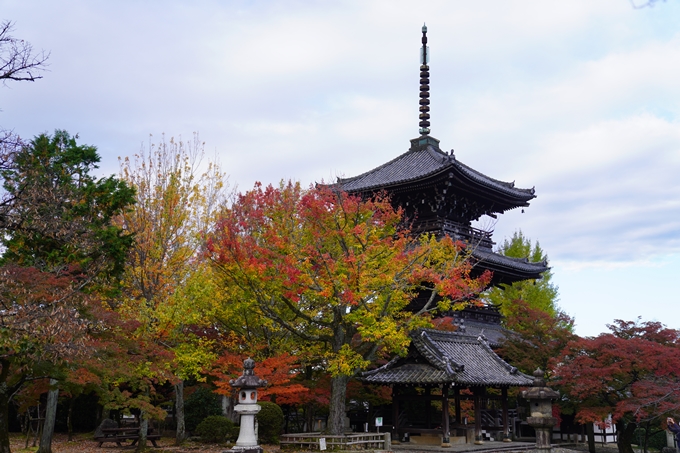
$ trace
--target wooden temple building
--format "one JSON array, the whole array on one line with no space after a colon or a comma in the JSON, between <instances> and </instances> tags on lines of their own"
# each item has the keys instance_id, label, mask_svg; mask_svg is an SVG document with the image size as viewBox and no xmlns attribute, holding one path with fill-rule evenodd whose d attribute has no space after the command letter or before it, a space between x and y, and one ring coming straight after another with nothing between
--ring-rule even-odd
<instances>
[{"instance_id":1,"label":"wooden temple building","mask_svg":"<svg viewBox=\"0 0 680 453\"><path fill-rule=\"evenodd\" d=\"M361 379L367 383L392 386L393 396L392 409L383 415L395 441L428 437L446 447L452 442L482 442L483 434L491 432L508 440L510 432L507 393L509 387L531 386L534 378L519 372L497 355L492 348L497 345L504 335L498 307L489 306L481 308L470 308L446 314L453 317L459 328L453 332L423 329L412 332L412 342L407 356L396 358L380 368L364 373ZM477 273L489 270L493 273L492 285L538 278L548 269L546 263L536 263L504 256L493 251L492 233L474 228L471 223L485 215L494 218L508 210L527 207L535 196L534 189L518 188L513 183L496 180L460 162L453 152L442 151L438 140L430 136L428 50L426 28L423 25L420 74L420 137L411 140L409 149L391 161L358 176L338 180L337 184L345 191L365 197L386 190L394 204L402 207L416 234L427 232L440 236L447 235L466 244Z\"/></svg>"}]
</instances>

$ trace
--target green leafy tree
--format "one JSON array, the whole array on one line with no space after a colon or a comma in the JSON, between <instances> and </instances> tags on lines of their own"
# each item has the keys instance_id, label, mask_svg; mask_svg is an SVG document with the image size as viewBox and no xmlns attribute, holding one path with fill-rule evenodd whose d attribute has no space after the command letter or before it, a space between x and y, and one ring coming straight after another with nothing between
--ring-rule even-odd
<instances>
[{"instance_id":1,"label":"green leafy tree","mask_svg":"<svg viewBox=\"0 0 680 453\"><path fill-rule=\"evenodd\" d=\"M500 306L501 313L508 319L521 316L521 309L514 302L518 300L523 300L532 308L543 312L554 317L559 314L558 299L558 287L551 282L552 274L550 270L542 273L542 278L535 280L527 280L501 285L490 290L487 295L489 301ZM525 258L532 262L547 262L548 258L537 241L535 244L520 231L516 231L510 240L506 239L497 251L506 256L516 258Z\"/></svg>"},{"instance_id":2,"label":"green leafy tree","mask_svg":"<svg viewBox=\"0 0 680 453\"><path fill-rule=\"evenodd\" d=\"M75 139L62 130L52 135L42 134L7 157L1 172L4 192L0 204L0 304L2 308L3 328L0 334L0 452L8 453L7 411L10 398L27 380L57 375L57 368L67 362L91 353L87 344L91 325L91 309L101 303L96 291L113 291L113 283L121 273L132 237L112 223L112 219L123 212L133 201L134 190L114 177L98 179L91 175L100 160L95 147L77 144ZM41 444L41 452L49 452L52 432L49 427L52 421L48 418ZM56 401L57 383L52 381L48 401ZM47 416L54 417L55 404L50 407Z\"/></svg>"},{"instance_id":3,"label":"green leafy tree","mask_svg":"<svg viewBox=\"0 0 680 453\"><path fill-rule=\"evenodd\" d=\"M186 429L191 432L195 431L198 425L206 418L210 416L216 416L221 415L222 411L220 400L218 395L206 387L201 386L186 399L185 406L185 415Z\"/></svg>"}]
</instances>

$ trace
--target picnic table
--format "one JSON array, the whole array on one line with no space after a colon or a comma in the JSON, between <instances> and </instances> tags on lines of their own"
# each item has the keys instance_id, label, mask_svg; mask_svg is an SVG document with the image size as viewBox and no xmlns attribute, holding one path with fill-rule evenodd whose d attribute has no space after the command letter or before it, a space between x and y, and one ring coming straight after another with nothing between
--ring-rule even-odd
<instances>
[{"instance_id":1,"label":"picnic table","mask_svg":"<svg viewBox=\"0 0 680 453\"><path fill-rule=\"evenodd\" d=\"M103 443L108 442L115 442L119 447L123 446L123 442L131 441L130 446L136 445L139 439L139 426L128 426L130 427L110 428L102 428L102 436L98 437L95 437L95 441L99 442L98 447L102 447ZM156 442L162 435L153 433L153 428L148 428L147 439L152 443L154 447L158 447Z\"/></svg>"}]
</instances>

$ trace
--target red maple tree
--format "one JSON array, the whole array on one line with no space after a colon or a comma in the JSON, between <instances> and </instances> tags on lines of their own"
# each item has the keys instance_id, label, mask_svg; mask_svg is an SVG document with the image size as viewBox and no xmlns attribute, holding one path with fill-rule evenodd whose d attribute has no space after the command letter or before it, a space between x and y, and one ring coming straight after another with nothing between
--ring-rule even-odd
<instances>
[{"instance_id":1,"label":"red maple tree","mask_svg":"<svg viewBox=\"0 0 680 453\"><path fill-rule=\"evenodd\" d=\"M556 381L572 400L578 404L577 420L584 423L589 422L603 423L610 414L618 432L618 447L620 453L633 453L631 445L634 432L640 422L659 419L680 409L680 331L669 329L657 322L643 322L639 320L634 322L618 320L608 327L612 333L604 333L596 337L580 338L569 343L562 356L554 361L555 377Z\"/></svg>"},{"instance_id":2,"label":"red maple tree","mask_svg":"<svg viewBox=\"0 0 680 453\"><path fill-rule=\"evenodd\" d=\"M547 379L552 375L550 363L553 358L558 356L569 342L578 337L572 332L574 320L559 310L555 316L533 307L523 300L515 300L508 316L505 320L505 327L511 331L502 341L500 347L497 352L507 361L515 366L524 373L531 374L538 368L545 371Z\"/></svg>"}]
</instances>

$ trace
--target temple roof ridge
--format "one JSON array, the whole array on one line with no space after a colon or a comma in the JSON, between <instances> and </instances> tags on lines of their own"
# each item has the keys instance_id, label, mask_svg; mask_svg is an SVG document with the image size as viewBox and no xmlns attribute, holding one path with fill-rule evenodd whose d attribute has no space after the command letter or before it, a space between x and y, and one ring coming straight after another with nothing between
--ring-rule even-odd
<instances>
[{"instance_id":1,"label":"temple roof ridge","mask_svg":"<svg viewBox=\"0 0 680 453\"><path fill-rule=\"evenodd\" d=\"M373 189L384 188L423 179L450 170L454 170L481 185L494 190L499 191L517 200L518 204L522 206L528 206L527 202L535 197L535 189L516 188L514 182L507 182L492 178L474 169L458 160L452 153L448 154L429 144L421 148L411 149L382 165L356 176L347 178L338 178L337 182L345 191L354 192L369 191Z\"/></svg>"},{"instance_id":2,"label":"temple roof ridge","mask_svg":"<svg viewBox=\"0 0 680 453\"><path fill-rule=\"evenodd\" d=\"M491 251L484 250L482 247L471 249L471 255L481 261L506 265L511 263L518 268L528 272L537 272L541 273L549 270L548 262L545 260L538 262L533 262L526 258L521 258L511 257Z\"/></svg>"},{"instance_id":3,"label":"temple roof ridge","mask_svg":"<svg viewBox=\"0 0 680 453\"><path fill-rule=\"evenodd\" d=\"M418 329L411 333L412 342L411 351L406 358L396 358L379 368L362 374L361 379L367 382L385 384L423 384L436 385L446 383L464 386L492 385L497 386L528 386L534 381L531 377L520 372L497 355L485 340L478 336L433 329ZM456 367L450 366L456 363Z\"/></svg>"}]
</instances>

